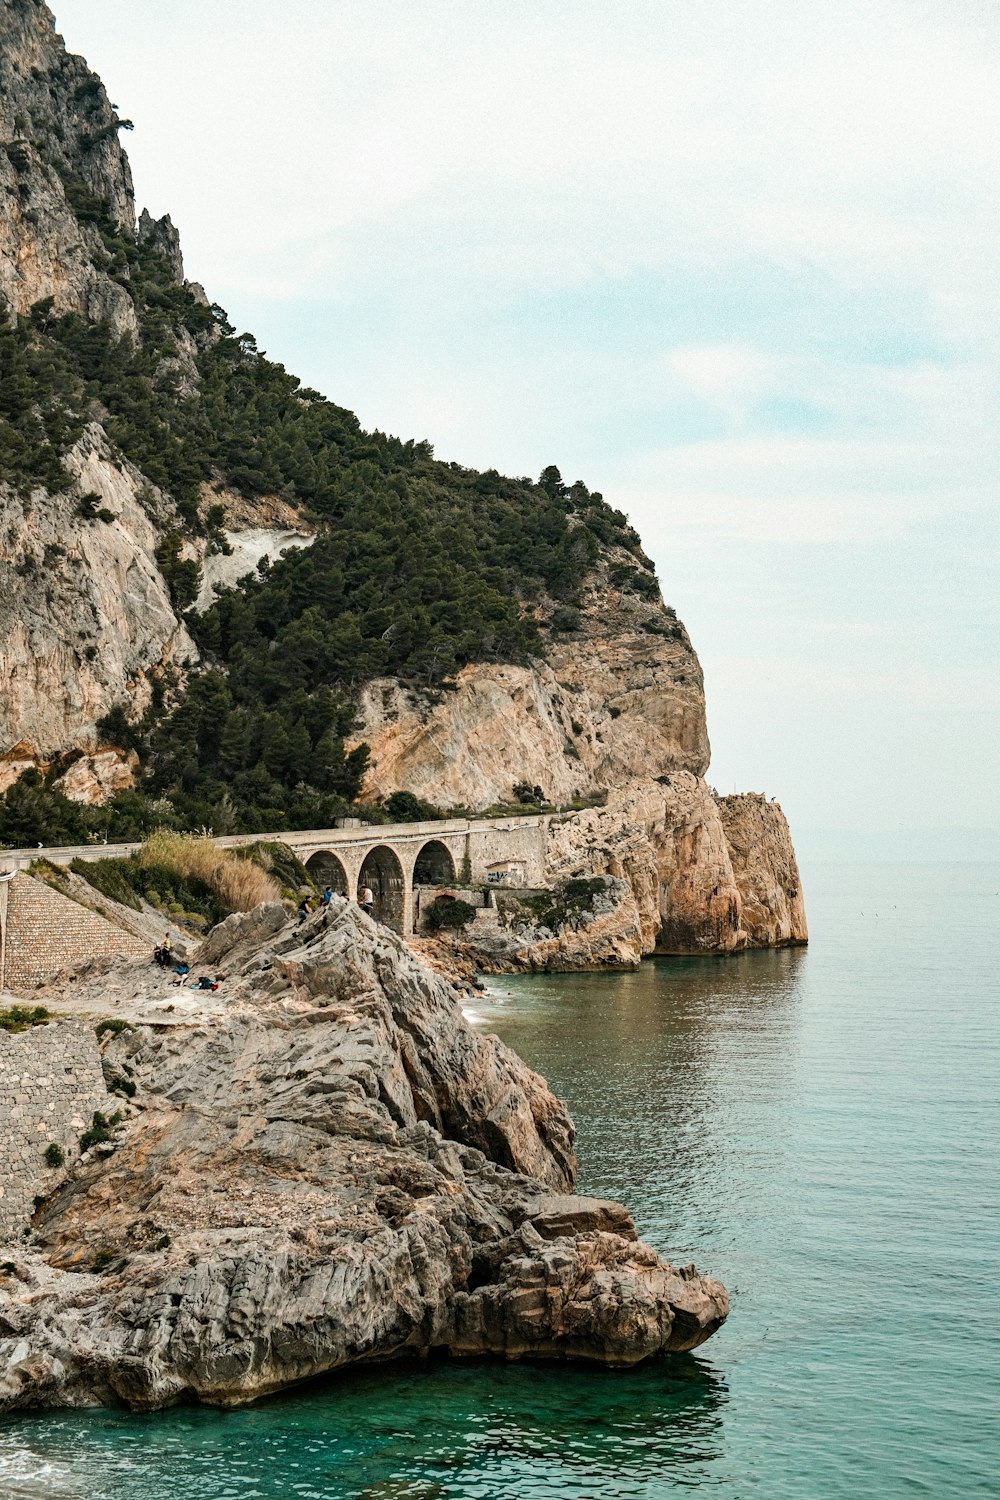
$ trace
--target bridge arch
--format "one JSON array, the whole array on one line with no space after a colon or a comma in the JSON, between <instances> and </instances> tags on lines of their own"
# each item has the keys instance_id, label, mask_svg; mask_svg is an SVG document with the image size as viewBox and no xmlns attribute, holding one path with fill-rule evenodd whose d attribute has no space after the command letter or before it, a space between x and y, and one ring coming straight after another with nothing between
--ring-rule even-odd
<instances>
[{"instance_id":1,"label":"bridge arch","mask_svg":"<svg viewBox=\"0 0 1000 1500\"><path fill-rule=\"evenodd\" d=\"M358 879L358 896L364 887L370 887L374 896L374 917L401 935L404 930L405 884L403 868L395 852L387 844L373 846L367 853L361 867Z\"/></svg>"},{"instance_id":2,"label":"bridge arch","mask_svg":"<svg viewBox=\"0 0 1000 1500\"><path fill-rule=\"evenodd\" d=\"M347 872L340 858L330 850L324 849L317 851L306 860L305 867L312 879L321 889L329 885L335 894L346 897L349 891Z\"/></svg>"},{"instance_id":3,"label":"bridge arch","mask_svg":"<svg viewBox=\"0 0 1000 1500\"><path fill-rule=\"evenodd\" d=\"M444 843L436 839L431 839L421 847L414 862L412 882L413 886L434 886L454 883L456 879L456 871L454 859L451 852Z\"/></svg>"}]
</instances>

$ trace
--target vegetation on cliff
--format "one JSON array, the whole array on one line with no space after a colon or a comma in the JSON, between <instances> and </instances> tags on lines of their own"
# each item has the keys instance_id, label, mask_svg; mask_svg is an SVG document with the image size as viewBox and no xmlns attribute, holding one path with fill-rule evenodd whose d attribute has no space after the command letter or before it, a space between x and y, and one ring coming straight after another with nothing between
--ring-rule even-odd
<instances>
[{"instance_id":1,"label":"vegetation on cliff","mask_svg":"<svg viewBox=\"0 0 1000 1500\"><path fill-rule=\"evenodd\" d=\"M353 414L306 388L178 277L155 233L135 238L114 223L111 205L61 167L68 211L100 234L103 271L129 293L139 332L118 335L109 323L56 312L50 298L0 330L0 475L28 497L34 485L55 491L73 488L61 460L96 415L112 441L148 480L145 502L163 530L156 561L208 665L169 712L168 682L138 725L116 710L99 727L105 740L137 751L144 770L141 796L116 799L99 824L111 838L134 837L158 824L228 831L327 824L357 798L366 766L366 750L345 751L357 688L375 676L388 675L438 691L461 666L473 661L522 661L543 651L541 627L572 631L582 580L604 547L615 544L636 556L624 584L644 593L657 588L627 519L580 482L567 486L553 465L535 483L436 461L429 444L364 431ZM318 540L226 590L203 616L189 610L198 588L198 564L182 554L185 537L207 536L209 547L225 546L213 489L291 501L318 529ZM9 843L84 837L89 815L72 813L37 782L0 808L0 838ZM95 525L112 518L90 493L78 496L78 514Z\"/></svg>"}]
</instances>

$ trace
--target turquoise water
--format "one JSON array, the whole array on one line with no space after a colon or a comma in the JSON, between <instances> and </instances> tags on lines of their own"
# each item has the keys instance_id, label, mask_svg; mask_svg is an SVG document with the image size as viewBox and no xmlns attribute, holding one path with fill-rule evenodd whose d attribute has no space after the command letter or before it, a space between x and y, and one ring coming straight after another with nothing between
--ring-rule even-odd
<instances>
[{"instance_id":1,"label":"turquoise water","mask_svg":"<svg viewBox=\"0 0 1000 1500\"><path fill-rule=\"evenodd\" d=\"M733 1294L729 1324L696 1354L627 1374L472 1363L351 1373L236 1414L189 1408L143 1419L111 1412L9 1418L0 1428L0 1493L110 1500L218 1500L410 1497L414 1500L647 1500L695 1489L722 1500L996 1496L1000 1491L998 1431L998 1147L1000 866L846 867L807 870L811 948L718 961L668 960L645 964L637 974L501 979L476 1010L568 1099L578 1124L582 1190L624 1199L643 1234L665 1253L722 1277Z\"/></svg>"}]
</instances>

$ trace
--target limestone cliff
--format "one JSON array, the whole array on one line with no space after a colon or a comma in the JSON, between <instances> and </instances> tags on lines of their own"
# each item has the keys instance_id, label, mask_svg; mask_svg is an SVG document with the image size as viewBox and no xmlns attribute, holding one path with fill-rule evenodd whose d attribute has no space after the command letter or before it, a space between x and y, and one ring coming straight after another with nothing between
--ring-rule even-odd
<instances>
[{"instance_id":1,"label":"limestone cliff","mask_svg":"<svg viewBox=\"0 0 1000 1500\"><path fill-rule=\"evenodd\" d=\"M0 542L0 562L6 583L0 602L0 741L7 755L7 775L0 766L0 791L17 773L23 760L48 763L70 748L96 749L95 722L124 699L136 718L148 706L153 682L168 667L182 667L197 660L197 649L174 610L154 552L172 510L168 500L145 483L136 468L113 453L100 427L92 423L66 460L85 492L96 495L109 520L86 520L79 514L75 495L35 489L24 501L0 488L6 524ZM122 757L106 755L107 769L84 781L78 763L70 787L86 801L94 796L93 779L102 787L130 784L130 775L121 775Z\"/></svg>"},{"instance_id":2,"label":"limestone cliff","mask_svg":"<svg viewBox=\"0 0 1000 1500\"><path fill-rule=\"evenodd\" d=\"M372 748L371 792L384 794L401 787L446 808L462 805L479 809L509 800L514 780L538 785L552 802L563 803L640 778L684 770L702 776L709 762L702 673L686 630L655 592L652 599L614 586L610 577L619 559L612 549L593 568L582 598L577 628L570 634L551 633L545 659L530 667L473 665L459 673L453 690L432 701L391 681L376 681L363 690L357 738Z\"/></svg>"},{"instance_id":3,"label":"limestone cliff","mask_svg":"<svg viewBox=\"0 0 1000 1500\"><path fill-rule=\"evenodd\" d=\"M398 939L338 897L300 930L275 906L229 919L208 938L200 957L224 978L211 1015L167 1016L156 992L167 981L150 973L145 989L133 969L82 975L61 992L65 1006L151 1003L157 1020L105 1041L104 1071L111 1087L134 1083L134 1098L112 1140L84 1153L34 1213L32 1243L5 1250L0 1287L0 1406L81 1406L122 1402L142 1411L189 1398L234 1405L347 1364L429 1353L580 1359L620 1366L701 1344L729 1311L725 1289L688 1266L677 1271L640 1240L620 1204L573 1196L573 1124L545 1084L502 1044L469 1028L453 987L414 962Z\"/></svg>"},{"instance_id":4,"label":"limestone cliff","mask_svg":"<svg viewBox=\"0 0 1000 1500\"><path fill-rule=\"evenodd\" d=\"M56 406L76 403L72 444L51 441L57 475L46 484L14 481L14 459L38 434L23 419L6 446L12 472L0 474L0 793L29 766L67 765L59 786L78 801L103 802L134 781L136 756L102 738L97 723L115 707L136 721L152 701L182 690L190 670L203 664L182 616L184 602L205 610L218 590L336 527L338 508L319 513L307 438L295 439L301 490L288 480L265 494L260 469L239 468L258 431L253 422L181 474L189 492L170 492L157 404L173 412L164 447L173 455L208 418L199 408L206 357L229 327L196 285L185 282L179 238L168 218L137 215L120 119L100 80L65 48L41 0L16 0L0 9L0 303L30 357L45 363L48 320L70 313L82 321L59 333L75 347L99 330L107 376L98 400L87 362L55 381ZM405 790L441 807L479 810L510 800L516 781L539 787L550 803L605 802L554 823L549 859L552 881L589 873L621 879L628 891L590 932L536 934L531 962L629 962L645 951L728 952L743 945L805 941L801 888L781 812L755 813L717 802L704 780L709 761L702 673L687 632L661 598L651 566L625 519L585 489L558 483L534 540L537 553L561 549L564 571L508 582L506 626L486 629L455 660L472 661L434 691L412 685L432 678L436 647L424 604L374 608L356 653L402 636L428 657L405 683L385 676L361 686L356 740L372 747L369 796ZM440 465L408 491L406 476L427 444L378 448L338 408L330 426L336 484L367 494L372 458L398 463L386 508L447 477L470 488L474 513L499 492L514 517L532 515L544 487ZM337 650L358 631L358 611L327 620L327 600L342 597L334 555L313 621L299 634L299 655ZM137 350L143 370L128 399L143 409L137 435L128 411L112 412L122 350ZM270 764L246 765L262 806L288 807L270 780L283 772L271 725ZM253 739L265 711L259 706L230 724L229 750ZM163 554L164 541L201 576L179 594ZM306 410L321 403L316 392L276 393L272 380L267 404ZM234 387L242 382L240 360L260 368L255 342L233 339ZM312 747L320 785L339 741L332 733ZM529 616L539 626L528 650L510 643ZM354 645L333 685L346 693L353 685ZM572 604L545 592L573 576ZM267 677L266 634L249 649ZM427 562L438 594L448 560ZM266 454L275 474L296 455ZM281 731L301 738L305 716ZM442 490L444 510L465 492ZM448 607L464 633L462 606Z\"/></svg>"},{"instance_id":5,"label":"limestone cliff","mask_svg":"<svg viewBox=\"0 0 1000 1500\"><path fill-rule=\"evenodd\" d=\"M758 794L747 793L717 798L718 805L741 902L741 921L753 946L773 946L807 942L807 924L800 877L786 819L779 805Z\"/></svg>"},{"instance_id":6,"label":"limestone cliff","mask_svg":"<svg viewBox=\"0 0 1000 1500\"><path fill-rule=\"evenodd\" d=\"M634 963L647 953L717 953L807 941L800 882L786 822L778 806L757 797L718 799L703 778L709 759L702 672L687 633L664 603L613 588L614 555L595 566L574 636L554 638L544 661L531 668L471 665L459 675L454 690L431 702L388 682L371 684L362 696L363 720L358 734L372 746L371 791L386 793L399 787L446 808L459 804L479 809L509 799L514 780L535 784L557 804L604 793L604 804L559 817L550 824L549 873L553 882L592 873L624 879L631 894L593 924L576 925L568 932L537 932L516 924L478 946L486 967L577 968Z\"/></svg>"},{"instance_id":7,"label":"limestone cliff","mask_svg":"<svg viewBox=\"0 0 1000 1500\"><path fill-rule=\"evenodd\" d=\"M52 297L57 312L77 312L92 321L107 319L118 331L136 330L134 305L126 289L107 274L107 256L97 228L74 214L67 196L76 182L107 203L114 221L130 234L137 232L130 167L118 140L121 123L104 87L82 59L67 52L55 34L52 12L31 0L14 0L0 10L0 191L4 208L0 216L0 292L14 311L25 315L37 301Z\"/></svg>"}]
</instances>

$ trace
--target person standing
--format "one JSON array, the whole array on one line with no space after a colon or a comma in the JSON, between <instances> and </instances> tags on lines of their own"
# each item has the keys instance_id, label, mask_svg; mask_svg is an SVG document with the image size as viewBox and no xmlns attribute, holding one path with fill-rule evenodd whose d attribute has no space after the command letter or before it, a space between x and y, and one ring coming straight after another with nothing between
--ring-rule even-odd
<instances>
[{"instance_id":1,"label":"person standing","mask_svg":"<svg viewBox=\"0 0 1000 1500\"><path fill-rule=\"evenodd\" d=\"M374 895L372 889L366 886L362 888L359 894L359 904L363 910L369 915L373 915L374 905Z\"/></svg>"}]
</instances>

